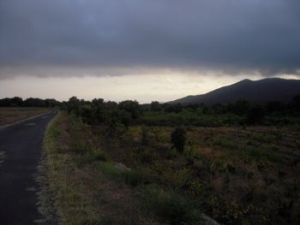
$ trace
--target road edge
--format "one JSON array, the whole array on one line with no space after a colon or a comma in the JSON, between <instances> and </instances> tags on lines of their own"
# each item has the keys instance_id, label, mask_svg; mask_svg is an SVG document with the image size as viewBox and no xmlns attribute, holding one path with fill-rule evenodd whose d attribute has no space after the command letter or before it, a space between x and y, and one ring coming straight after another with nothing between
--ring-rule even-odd
<instances>
[{"instance_id":1,"label":"road edge","mask_svg":"<svg viewBox=\"0 0 300 225\"><path fill-rule=\"evenodd\" d=\"M38 174L36 177L36 181L39 187L39 191L36 193L38 201L37 204L38 211L42 218L33 222L36 224L55 225L59 224L59 218L58 213L56 207L56 196L51 187L49 180L49 170L50 170L48 162L49 153L48 151L47 140L49 137L49 131L57 119L60 114L60 111L54 111L56 114L47 125L45 130L43 139L42 148L41 158L38 164L37 168Z\"/></svg>"}]
</instances>

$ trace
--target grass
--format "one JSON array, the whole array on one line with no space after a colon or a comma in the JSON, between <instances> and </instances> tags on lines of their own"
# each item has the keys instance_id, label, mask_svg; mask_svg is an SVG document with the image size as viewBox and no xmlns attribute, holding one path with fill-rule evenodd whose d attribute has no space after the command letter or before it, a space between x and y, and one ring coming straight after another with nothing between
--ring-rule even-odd
<instances>
[{"instance_id":1,"label":"grass","mask_svg":"<svg viewBox=\"0 0 300 225\"><path fill-rule=\"evenodd\" d=\"M183 153L174 152L170 143L171 127L157 126L132 126L115 134L108 133L106 126L91 127L84 124L77 118L61 113L49 127L45 140L50 188L55 195L60 224L200 224L202 212L223 224L298 224L300 220L298 213L300 203L299 176L300 170L299 131L291 127L221 127L215 128L187 127L187 142Z\"/></svg>"},{"instance_id":2,"label":"grass","mask_svg":"<svg viewBox=\"0 0 300 225\"><path fill-rule=\"evenodd\" d=\"M31 108L9 107L0 107L0 126L11 124L18 121L35 116L45 113L49 112L49 109L43 108Z\"/></svg>"},{"instance_id":3,"label":"grass","mask_svg":"<svg viewBox=\"0 0 300 225\"><path fill-rule=\"evenodd\" d=\"M164 219L167 223L172 225L195 224L199 224L199 218L200 220L198 209L197 211L197 206L196 202L176 192L159 190L159 189L151 187L145 191L145 198L146 204L150 209L155 211L157 215Z\"/></svg>"},{"instance_id":4,"label":"grass","mask_svg":"<svg viewBox=\"0 0 300 225\"><path fill-rule=\"evenodd\" d=\"M95 219L94 213L93 213L91 201L86 192L82 192L83 185L83 181L87 178L87 174L85 174L84 170L80 170L75 164L71 155L66 151L69 147L69 140L66 139L67 134L63 126L65 126L65 118L60 114L49 126L44 142L45 142L45 148L47 157L46 164L49 173L48 176L50 189L56 197L56 204L57 214L59 218L60 224L84 224L85 216L87 214L91 220Z\"/></svg>"},{"instance_id":5,"label":"grass","mask_svg":"<svg viewBox=\"0 0 300 225\"><path fill-rule=\"evenodd\" d=\"M90 128L75 118L62 113L56 119L49 127L45 140L45 148L47 155L47 167L49 172L48 177L50 188L56 197L55 203L59 220L59 224L124 224L159 224L151 213L148 213L132 188L147 181L148 177L146 173L138 171L127 171L117 168L114 162L109 160L108 158L95 143L96 141L91 133ZM86 140L84 143L80 140Z\"/></svg>"},{"instance_id":6,"label":"grass","mask_svg":"<svg viewBox=\"0 0 300 225\"><path fill-rule=\"evenodd\" d=\"M225 127L211 128L191 127L187 128L187 142L183 154L176 153L172 155L172 146L169 141L172 128L163 126L147 127L138 127L131 127L119 137L111 137L102 132L98 132L99 142L105 152L111 156L113 160L117 160L137 170L148 169L152 177L151 184L157 185L163 190L179 193L183 196L188 194L201 203L201 210L223 224L250 224L257 220L262 224L278 224L283 221L292 221L293 225L300 221L297 216L297 209L300 204L299 191L296 186L300 184L298 173L300 172L300 156L298 140L300 136L299 132L292 127ZM167 215L159 214L153 206L153 210L160 217L165 218L164 222L171 223ZM289 214L280 212L285 210L289 206ZM136 186L144 187L142 182ZM147 141L145 142L145 130L147 131L146 136ZM282 215L287 216L282 219ZM117 145L111 143L118 143Z\"/></svg>"},{"instance_id":7,"label":"grass","mask_svg":"<svg viewBox=\"0 0 300 225\"><path fill-rule=\"evenodd\" d=\"M125 183L130 185L134 187L136 187L140 185L148 184L153 182L153 180L152 176L149 171L141 170L136 170L132 171L124 171L123 174L122 174L125 180Z\"/></svg>"}]
</instances>

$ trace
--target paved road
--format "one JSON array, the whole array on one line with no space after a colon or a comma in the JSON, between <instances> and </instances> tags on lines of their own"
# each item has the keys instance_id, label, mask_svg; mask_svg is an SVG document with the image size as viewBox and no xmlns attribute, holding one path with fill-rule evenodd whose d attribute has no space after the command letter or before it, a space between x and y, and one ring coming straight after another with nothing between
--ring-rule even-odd
<instances>
[{"instance_id":1,"label":"paved road","mask_svg":"<svg viewBox=\"0 0 300 225\"><path fill-rule=\"evenodd\" d=\"M45 129L49 121L57 114L54 110L53 112L28 120L19 123L8 127L0 127L0 224L7 225L30 225L34 224L34 221L41 218L37 210L37 197L36 193L39 189L38 185L35 180L38 171L37 170L38 163L40 162L42 150L42 143Z\"/></svg>"}]
</instances>

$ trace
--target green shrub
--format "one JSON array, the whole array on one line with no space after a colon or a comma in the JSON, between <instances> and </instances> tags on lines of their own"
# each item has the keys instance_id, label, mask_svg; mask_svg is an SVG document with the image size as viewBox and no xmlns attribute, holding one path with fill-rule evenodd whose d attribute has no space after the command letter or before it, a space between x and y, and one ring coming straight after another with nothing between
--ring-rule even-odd
<instances>
[{"instance_id":1,"label":"green shrub","mask_svg":"<svg viewBox=\"0 0 300 225\"><path fill-rule=\"evenodd\" d=\"M89 153L83 156L83 160L86 162L90 163L96 161L105 161L107 160L105 154L102 152L92 152L90 153Z\"/></svg>"},{"instance_id":2,"label":"green shrub","mask_svg":"<svg viewBox=\"0 0 300 225\"><path fill-rule=\"evenodd\" d=\"M138 154L140 162L145 165L146 164L150 164L152 163L159 158L159 155L154 151L150 149L146 149L142 148L140 150L139 148Z\"/></svg>"},{"instance_id":3,"label":"green shrub","mask_svg":"<svg viewBox=\"0 0 300 225\"><path fill-rule=\"evenodd\" d=\"M189 189L192 195L198 197L200 196L201 198L205 193L205 188L204 183L199 180L201 179L196 179L198 178L191 180L191 182L189 184Z\"/></svg>"},{"instance_id":4,"label":"green shrub","mask_svg":"<svg viewBox=\"0 0 300 225\"><path fill-rule=\"evenodd\" d=\"M185 129L181 128L182 127L178 127L176 128L175 128L173 132L171 134L171 141L174 146L179 152L183 152L184 150L184 148L186 140L186 133Z\"/></svg>"},{"instance_id":5,"label":"green shrub","mask_svg":"<svg viewBox=\"0 0 300 225\"><path fill-rule=\"evenodd\" d=\"M145 194L146 200L148 204L147 205L160 217L168 223L172 225L191 224L197 224L199 219L199 213L196 209L196 205L194 201L177 193L172 191L168 192L154 188L149 188Z\"/></svg>"},{"instance_id":6,"label":"green shrub","mask_svg":"<svg viewBox=\"0 0 300 225\"><path fill-rule=\"evenodd\" d=\"M104 163L102 163L101 166L101 171L105 174L109 176L121 176L121 172L122 173L117 167L116 169L116 166L110 163L106 162Z\"/></svg>"},{"instance_id":7,"label":"green shrub","mask_svg":"<svg viewBox=\"0 0 300 225\"><path fill-rule=\"evenodd\" d=\"M192 179L192 172L190 169L186 168L182 168L177 170L169 169L165 169L161 177L163 179L162 182L164 182L170 187L174 189L180 189L186 186Z\"/></svg>"},{"instance_id":8,"label":"green shrub","mask_svg":"<svg viewBox=\"0 0 300 225\"><path fill-rule=\"evenodd\" d=\"M124 177L126 184L128 184L134 187L135 187L141 184L146 184L151 183L152 179L152 177L150 173L146 171L142 170L138 170L140 171L124 171L122 175Z\"/></svg>"}]
</instances>

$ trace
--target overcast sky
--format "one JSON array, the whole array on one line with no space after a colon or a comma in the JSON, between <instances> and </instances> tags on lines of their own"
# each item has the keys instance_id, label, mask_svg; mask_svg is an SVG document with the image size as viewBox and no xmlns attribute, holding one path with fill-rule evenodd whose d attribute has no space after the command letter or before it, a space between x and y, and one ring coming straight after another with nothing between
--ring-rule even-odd
<instances>
[{"instance_id":1,"label":"overcast sky","mask_svg":"<svg viewBox=\"0 0 300 225\"><path fill-rule=\"evenodd\" d=\"M166 101L192 94L201 94L218 87L232 83L244 78L255 79L266 77L282 77L300 79L300 0L119 0L0 0L0 98L18 95L22 97L54 97L60 100L65 100L74 95L88 99L96 97L119 101L129 98L144 102L153 100Z\"/></svg>"}]
</instances>

